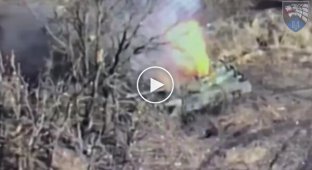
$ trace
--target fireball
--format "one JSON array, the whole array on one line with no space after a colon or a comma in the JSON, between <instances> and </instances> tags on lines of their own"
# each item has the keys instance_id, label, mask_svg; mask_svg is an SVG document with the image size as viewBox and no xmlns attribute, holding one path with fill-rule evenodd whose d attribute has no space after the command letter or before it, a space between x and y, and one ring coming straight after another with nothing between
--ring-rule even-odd
<instances>
[{"instance_id":1,"label":"fireball","mask_svg":"<svg viewBox=\"0 0 312 170\"><path fill-rule=\"evenodd\" d=\"M195 88L191 86L193 86L195 83L197 87L197 82L203 78L208 78L213 81L215 77L212 67L212 62L207 52L206 48L206 44L202 28L196 20L188 20L190 21L181 22L175 25L166 31L164 35L165 39L168 43L168 44L164 53L166 57L161 59L165 68L169 70L175 81L175 85L178 89L182 86L189 88ZM166 77L159 74L157 77L160 81L170 84L170 80ZM168 90L171 88L166 88L164 89Z\"/></svg>"},{"instance_id":2,"label":"fireball","mask_svg":"<svg viewBox=\"0 0 312 170\"><path fill-rule=\"evenodd\" d=\"M172 49L172 56L169 56L172 58L172 62L176 65L177 69L185 76L200 78L208 76L211 74L211 62L206 50L206 45L204 37L203 32L198 22L194 20L189 20L191 21L187 21L179 23L168 30L165 35L165 39L169 42L169 45Z\"/></svg>"}]
</instances>

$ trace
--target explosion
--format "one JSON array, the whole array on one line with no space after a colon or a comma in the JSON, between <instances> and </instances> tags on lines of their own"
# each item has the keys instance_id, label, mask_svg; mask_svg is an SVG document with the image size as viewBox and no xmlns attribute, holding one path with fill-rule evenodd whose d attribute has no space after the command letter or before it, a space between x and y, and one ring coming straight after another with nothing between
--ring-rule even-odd
<instances>
[{"instance_id":1,"label":"explosion","mask_svg":"<svg viewBox=\"0 0 312 170\"><path fill-rule=\"evenodd\" d=\"M206 50L206 45L203 33L201 28L198 22L194 20L189 21L181 22L176 25L168 30L165 35L166 40L168 41L171 47L174 51L173 56L169 56L173 59L174 64L176 64L178 68L185 76L189 76L199 78L211 75L211 62Z\"/></svg>"},{"instance_id":2,"label":"explosion","mask_svg":"<svg viewBox=\"0 0 312 170\"><path fill-rule=\"evenodd\" d=\"M211 62L208 54L206 50L206 45L202 28L196 16L204 7L201 0L161 0L155 8L157 12L155 12L148 16L142 23L143 27L141 29L142 33L148 37L158 37L160 42L166 42L166 45L158 46L156 50L152 50L140 55L136 55L136 59L132 59L133 68L139 70L143 69L149 66L156 65L164 68L168 70L174 78L176 87L187 84L191 81L205 77L212 76ZM165 83L169 81L167 78L162 75L156 75L159 73L154 73L157 80Z\"/></svg>"}]
</instances>

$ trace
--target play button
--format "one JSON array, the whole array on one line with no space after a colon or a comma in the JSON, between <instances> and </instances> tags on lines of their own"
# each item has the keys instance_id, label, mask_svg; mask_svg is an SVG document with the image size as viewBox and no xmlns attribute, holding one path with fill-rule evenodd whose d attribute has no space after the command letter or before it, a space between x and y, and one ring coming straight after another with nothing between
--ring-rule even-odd
<instances>
[{"instance_id":1,"label":"play button","mask_svg":"<svg viewBox=\"0 0 312 170\"><path fill-rule=\"evenodd\" d=\"M169 99L174 89L174 83L173 78L169 72L165 69L161 67L157 66L151 66L153 67L149 67L142 71L137 80L137 89L138 93L142 99L149 103L157 104L160 103L164 102L168 99ZM164 92L165 96L156 95L154 95L159 93L160 92Z\"/></svg>"},{"instance_id":2,"label":"play button","mask_svg":"<svg viewBox=\"0 0 312 170\"><path fill-rule=\"evenodd\" d=\"M150 93L154 92L155 91L164 86L164 84L152 78L150 78Z\"/></svg>"}]
</instances>

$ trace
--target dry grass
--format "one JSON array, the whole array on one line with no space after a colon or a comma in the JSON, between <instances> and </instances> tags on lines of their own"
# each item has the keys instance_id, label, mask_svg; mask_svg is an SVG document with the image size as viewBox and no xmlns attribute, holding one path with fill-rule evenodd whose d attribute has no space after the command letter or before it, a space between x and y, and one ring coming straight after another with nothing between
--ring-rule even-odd
<instances>
[{"instance_id":1,"label":"dry grass","mask_svg":"<svg viewBox=\"0 0 312 170\"><path fill-rule=\"evenodd\" d=\"M120 13L123 8L130 4L121 1L117 4L106 2L99 2L95 1L89 2L71 1L64 5L65 11L62 16L55 18L51 26L56 23L58 27L53 34L54 41L53 52L58 52L52 57L50 66L42 77L38 87L29 89L19 74L6 75L3 69L1 73L0 95L1 99L1 149L1 169L48 169L52 168L65 169L112 169L120 167L127 161L127 148L131 140L132 132L135 126L132 116L137 113L136 102L123 99L129 88L126 78L128 65L124 63L128 60L128 52L134 50L132 42L137 33L139 19L145 16L134 13L129 20L114 17L113 13Z\"/></svg>"}]
</instances>

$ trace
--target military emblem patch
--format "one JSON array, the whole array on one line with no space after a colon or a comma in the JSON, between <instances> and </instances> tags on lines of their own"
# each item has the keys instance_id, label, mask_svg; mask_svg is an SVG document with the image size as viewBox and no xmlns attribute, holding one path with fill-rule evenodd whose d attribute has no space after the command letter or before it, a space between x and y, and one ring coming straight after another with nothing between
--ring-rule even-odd
<instances>
[{"instance_id":1,"label":"military emblem patch","mask_svg":"<svg viewBox=\"0 0 312 170\"><path fill-rule=\"evenodd\" d=\"M282 10L283 14L283 18L285 23L291 31L297 32L301 30L306 24L308 22L309 12L310 10L309 5L309 1L283 1L283 6Z\"/></svg>"}]
</instances>

